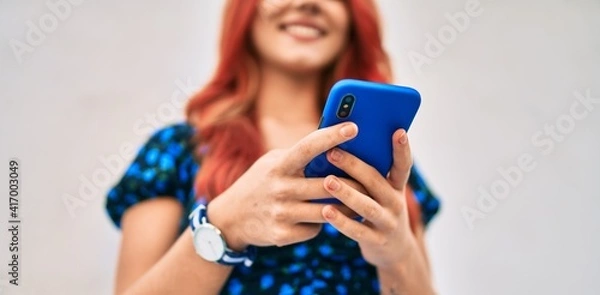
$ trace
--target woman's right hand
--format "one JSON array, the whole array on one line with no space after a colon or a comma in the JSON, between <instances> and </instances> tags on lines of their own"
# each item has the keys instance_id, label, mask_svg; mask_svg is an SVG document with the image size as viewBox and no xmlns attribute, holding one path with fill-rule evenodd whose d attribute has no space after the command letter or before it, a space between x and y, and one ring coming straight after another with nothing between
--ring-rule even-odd
<instances>
[{"instance_id":1,"label":"woman's right hand","mask_svg":"<svg viewBox=\"0 0 600 295\"><path fill-rule=\"evenodd\" d=\"M245 173L224 192L212 201L208 207L208 216L211 223L221 230L229 248L239 251L250 245L261 246L283 246L312 239L320 232L322 224L326 222L320 213L325 205L309 201L315 199L330 198L330 194L324 189L323 178L305 178L303 172L306 165L316 156L355 137L359 131L354 123L342 123L337 125L317 130L306 136L290 149L269 151L255 162ZM350 210L341 205L336 205L343 212L351 214ZM355 182L347 181L351 186L358 187Z\"/></svg>"}]
</instances>

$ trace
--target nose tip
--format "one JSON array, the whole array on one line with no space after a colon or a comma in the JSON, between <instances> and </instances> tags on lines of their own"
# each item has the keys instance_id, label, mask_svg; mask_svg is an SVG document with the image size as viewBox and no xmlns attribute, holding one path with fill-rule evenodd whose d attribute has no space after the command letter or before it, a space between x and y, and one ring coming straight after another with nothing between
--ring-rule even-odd
<instances>
[{"instance_id":1,"label":"nose tip","mask_svg":"<svg viewBox=\"0 0 600 295\"><path fill-rule=\"evenodd\" d=\"M320 11L320 7L316 0L293 0L293 3L296 8L301 11L311 14L318 14Z\"/></svg>"}]
</instances>

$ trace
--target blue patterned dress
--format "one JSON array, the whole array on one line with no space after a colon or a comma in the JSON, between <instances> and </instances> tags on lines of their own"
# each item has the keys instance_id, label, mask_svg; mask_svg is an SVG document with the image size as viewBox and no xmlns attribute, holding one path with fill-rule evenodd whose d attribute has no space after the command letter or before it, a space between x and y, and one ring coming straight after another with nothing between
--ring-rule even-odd
<instances>
[{"instance_id":1,"label":"blue patterned dress","mask_svg":"<svg viewBox=\"0 0 600 295\"><path fill-rule=\"evenodd\" d=\"M375 268L367 263L362 257L357 243L341 234L329 224L325 224L320 234L312 240L283 247L259 247L256 262L249 268L241 266L235 268L223 288L220 294L379 294L379 285ZM116 226L120 227L121 217L127 209L137 203L160 196L168 196L176 198L189 213L198 203L206 203L206 199L200 198L196 200L193 187L194 178L199 167L193 155L192 137L194 133L194 128L187 124L177 124L162 129L155 133L139 151L136 157L121 179L107 194L106 207L108 214ZM409 182L421 207L423 221L426 225L439 210L439 201L428 188L417 170L413 167ZM181 233L187 227L187 213L181 219Z\"/></svg>"}]
</instances>

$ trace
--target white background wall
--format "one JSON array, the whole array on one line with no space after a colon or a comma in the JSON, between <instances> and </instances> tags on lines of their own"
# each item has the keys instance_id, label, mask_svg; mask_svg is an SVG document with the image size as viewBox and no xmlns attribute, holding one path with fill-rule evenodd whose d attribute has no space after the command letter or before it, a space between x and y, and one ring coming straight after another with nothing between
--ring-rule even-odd
<instances>
[{"instance_id":1,"label":"white background wall","mask_svg":"<svg viewBox=\"0 0 600 295\"><path fill-rule=\"evenodd\" d=\"M600 270L600 217L595 213L600 206L600 104L594 104L585 119L577 120L547 155L530 140L547 125L566 118L579 90L600 99L600 3L594 0L479 1L481 13L470 18L467 28L444 46L442 53L420 68L410 63L410 54L425 54L426 34L436 34L451 22L443 15L464 10L466 0L439 1L379 0L385 20L387 45L399 82L415 87L423 94L423 105L411 133L414 153L424 173L443 200L443 210L428 229L428 240L437 286L441 294L598 294ZM161 126L181 119L180 110L172 117L167 113L171 97L184 100L180 85L189 83L193 89L205 82L214 66L221 1L145 1L85 0L75 7L37 42L22 55L13 53L11 39L26 43L27 21L38 23L52 13L45 0L0 0L0 163L13 156L21 159L21 285L17 288L7 284L8 232L0 229L0 294L110 294L119 235L103 211L103 194L121 172L114 173L95 191L87 191L86 207L75 208L71 217L63 200L68 195L78 198L81 184L103 170L102 159L117 156L122 145L140 146L152 128L146 115L161 114L156 123ZM516 165L520 156L529 154L536 165L481 219L474 220L470 229L460 210L465 207L477 208L479 186L487 190L502 178L497 169ZM7 227L8 208L6 199L0 214L3 229Z\"/></svg>"}]
</instances>

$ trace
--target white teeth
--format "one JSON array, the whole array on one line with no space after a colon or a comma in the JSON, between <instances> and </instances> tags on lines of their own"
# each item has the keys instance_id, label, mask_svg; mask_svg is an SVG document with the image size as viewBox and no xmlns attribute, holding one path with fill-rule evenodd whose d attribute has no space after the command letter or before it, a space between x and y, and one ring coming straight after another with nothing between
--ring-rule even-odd
<instances>
[{"instance_id":1,"label":"white teeth","mask_svg":"<svg viewBox=\"0 0 600 295\"><path fill-rule=\"evenodd\" d=\"M315 38L320 36L321 34L320 30L319 30L315 28L306 26L298 25L290 25L286 27L286 31L294 35L305 38Z\"/></svg>"}]
</instances>

